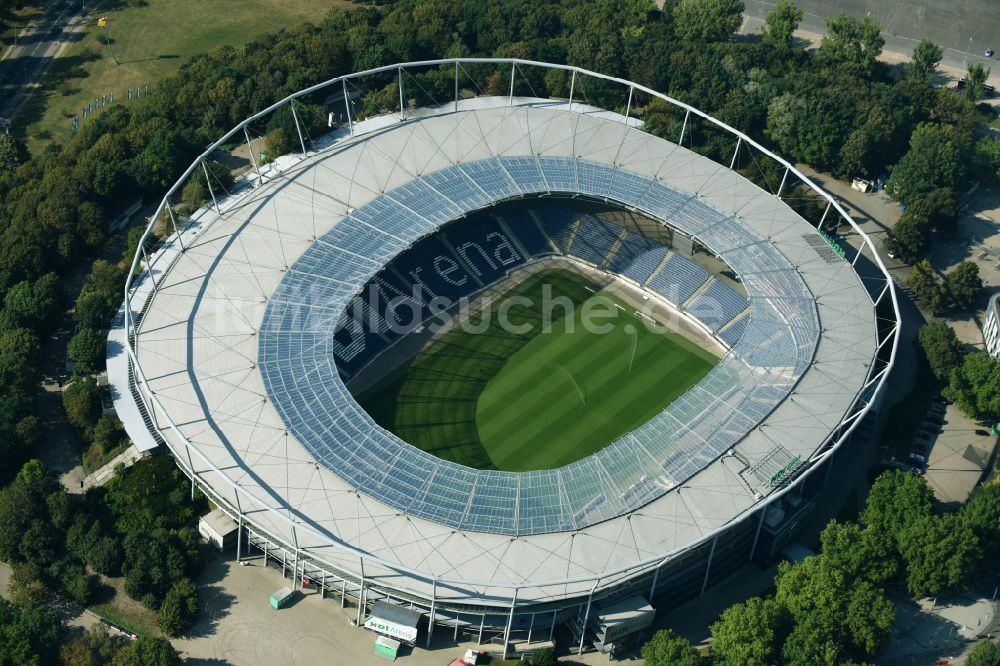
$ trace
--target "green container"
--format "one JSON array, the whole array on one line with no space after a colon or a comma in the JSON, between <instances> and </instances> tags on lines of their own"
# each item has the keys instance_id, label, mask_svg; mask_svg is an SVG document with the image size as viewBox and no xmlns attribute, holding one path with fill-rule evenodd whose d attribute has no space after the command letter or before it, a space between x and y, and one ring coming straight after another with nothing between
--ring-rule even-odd
<instances>
[{"instance_id":1,"label":"green container","mask_svg":"<svg viewBox=\"0 0 1000 666\"><path fill-rule=\"evenodd\" d=\"M393 662L397 657L401 643L393 639L383 636L379 636L374 643L374 652L376 656Z\"/></svg>"},{"instance_id":2,"label":"green container","mask_svg":"<svg viewBox=\"0 0 1000 666\"><path fill-rule=\"evenodd\" d=\"M292 600L294 592L291 589L286 587L279 590L270 596L269 600L271 607L277 610L286 606Z\"/></svg>"}]
</instances>

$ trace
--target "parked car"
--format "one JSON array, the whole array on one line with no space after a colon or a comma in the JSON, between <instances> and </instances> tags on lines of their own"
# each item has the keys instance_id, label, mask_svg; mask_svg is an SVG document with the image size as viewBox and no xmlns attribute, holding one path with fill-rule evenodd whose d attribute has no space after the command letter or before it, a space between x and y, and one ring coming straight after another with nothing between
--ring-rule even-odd
<instances>
[{"instance_id":1,"label":"parked car","mask_svg":"<svg viewBox=\"0 0 1000 666\"><path fill-rule=\"evenodd\" d=\"M940 394L936 394L932 399L933 402L942 405L946 405L950 404L950 401Z\"/></svg>"},{"instance_id":2,"label":"parked car","mask_svg":"<svg viewBox=\"0 0 1000 666\"><path fill-rule=\"evenodd\" d=\"M974 433L978 436L989 436L990 434L988 430L980 429L976 429Z\"/></svg>"},{"instance_id":3,"label":"parked car","mask_svg":"<svg viewBox=\"0 0 1000 666\"><path fill-rule=\"evenodd\" d=\"M984 54L986 58L987 57L993 57L995 51L991 48L987 48Z\"/></svg>"},{"instance_id":4,"label":"parked car","mask_svg":"<svg viewBox=\"0 0 1000 666\"><path fill-rule=\"evenodd\" d=\"M927 462L927 457L919 453L911 452L908 457L908 461L915 465L924 466Z\"/></svg>"}]
</instances>

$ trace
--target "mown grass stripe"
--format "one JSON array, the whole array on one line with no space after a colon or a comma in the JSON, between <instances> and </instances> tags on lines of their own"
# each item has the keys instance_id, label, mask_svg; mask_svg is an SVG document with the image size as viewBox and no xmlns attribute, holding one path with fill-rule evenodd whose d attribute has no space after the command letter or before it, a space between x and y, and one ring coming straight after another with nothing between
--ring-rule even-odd
<instances>
[{"instance_id":1,"label":"mown grass stripe","mask_svg":"<svg viewBox=\"0 0 1000 666\"><path fill-rule=\"evenodd\" d=\"M649 419L702 377L718 361L712 354L677 334L652 332L615 297L610 299L622 305L612 331L601 335L583 329L581 304L593 295L596 284L564 269L536 274L506 294L530 298L533 308L515 307L509 313L511 323L528 323L533 329L525 335L506 332L496 320L500 299L493 304L490 327L479 335L454 327L405 366L362 396L362 405L381 423L407 441L439 457L478 468L522 471L560 466L589 455ZM551 285L552 298L564 296L574 302L573 331L565 331L566 321L557 317L550 332L541 331L544 285ZM636 348L631 373L627 369L634 335ZM586 394L586 404L582 404L573 379ZM636 333L627 333L624 326L631 325ZM553 309L561 318L563 308Z\"/></svg>"}]
</instances>

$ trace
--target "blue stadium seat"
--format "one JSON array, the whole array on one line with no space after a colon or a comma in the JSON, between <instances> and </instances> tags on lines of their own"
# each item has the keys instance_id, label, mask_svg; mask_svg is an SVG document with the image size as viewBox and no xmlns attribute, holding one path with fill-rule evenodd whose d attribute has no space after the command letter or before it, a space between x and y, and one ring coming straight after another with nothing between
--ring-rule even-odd
<instances>
[{"instance_id":1,"label":"blue stadium seat","mask_svg":"<svg viewBox=\"0 0 1000 666\"><path fill-rule=\"evenodd\" d=\"M647 286L663 296L668 300L676 305L683 305L710 276L709 272L698 264L674 252L659 270L649 281Z\"/></svg>"},{"instance_id":2,"label":"blue stadium seat","mask_svg":"<svg viewBox=\"0 0 1000 666\"><path fill-rule=\"evenodd\" d=\"M542 207L537 209L543 227L550 238L554 241L561 252L567 253L569 248L573 225L576 215L572 210L566 208Z\"/></svg>"},{"instance_id":3,"label":"blue stadium seat","mask_svg":"<svg viewBox=\"0 0 1000 666\"><path fill-rule=\"evenodd\" d=\"M517 212L502 216L504 221L524 249L532 257L546 256L554 253L551 243L545 238L532 217L527 212Z\"/></svg>"},{"instance_id":4,"label":"blue stadium seat","mask_svg":"<svg viewBox=\"0 0 1000 666\"><path fill-rule=\"evenodd\" d=\"M581 215L569 253L598 266L602 266L610 250L621 231L621 227L605 220L589 215Z\"/></svg>"},{"instance_id":5,"label":"blue stadium seat","mask_svg":"<svg viewBox=\"0 0 1000 666\"><path fill-rule=\"evenodd\" d=\"M333 352L342 375L348 379L388 346L386 340L368 326L360 319L361 311L357 310L359 318L350 315L344 316L333 334ZM354 303L360 303L359 297Z\"/></svg>"},{"instance_id":6,"label":"blue stadium seat","mask_svg":"<svg viewBox=\"0 0 1000 666\"><path fill-rule=\"evenodd\" d=\"M394 267L412 289L412 285L419 286L426 302L435 297L443 297L453 301L477 290L480 285L437 236L430 236L420 241L398 257L393 263Z\"/></svg>"},{"instance_id":7,"label":"blue stadium seat","mask_svg":"<svg viewBox=\"0 0 1000 666\"><path fill-rule=\"evenodd\" d=\"M746 329L749 319L749 314L745 314L734 321L727 327L719 333L719 337L732 347L739 341Z\"/></svg>"},{"instance_id":8,"label":"blue stadium seat","mask_svg":"<svg viewBox=\"0 0 1000 666\"><path fill-rule=\"evenodd\" d=\"M641 284L645 282L662 261L667 253L667 248L643 236L632 233L627 233L608 265L610 271L630 278Z\"/></svg>"},{"instance_id":9,"label":"blue stadium seat","mask_svg":"<svg viewBox=\"0 0 1000 666\"><path fill-rule=\"evenodd\" d=\"M686 308L689 313L707 325L711 330L716 331L733 319L749 306L749 302L725 283L714 278L711 284L694 299Z\"/></svg>"},{"instance_id":10,"label":"blue stadium seat","mask_svg":"<svg viewBox=\"0 0 1000 666\"><path fill-rule=\"evenodd\" d=\"M490 284L508 272L525 263L525 258L501 229L495 220L485 215L479 215L451 225L445 230L445 236L455 251L473 273L485 284Z\"/></svg>"}]
</instances>

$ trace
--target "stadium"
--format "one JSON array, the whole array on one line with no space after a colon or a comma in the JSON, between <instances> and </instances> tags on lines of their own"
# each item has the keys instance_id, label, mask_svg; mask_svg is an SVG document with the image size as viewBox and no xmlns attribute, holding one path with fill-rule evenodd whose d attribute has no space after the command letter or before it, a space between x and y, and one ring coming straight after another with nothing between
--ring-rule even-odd
<instances>
[{"instance_id":1,"label":"stadium","mask_svg":"<svg viewBox=\"0 0 1000 666\"><path fill-rule=\"evenodd\" d=\"M397 636L430 644L435 631L522 654L568 630L575 648L620 649L660 610L677 607L748 564L770 562L816 505L835 457L876 404L895 355L899 317L891 280L868 238L839 205L792 166L720 121L643 86L572 67L509 59L462 59L403 64L356 73L301 91L241 123L205 151L165 196L137 251L107 361L117 409L134 442L166 446L195 486L239 525L237 556L261 555L300 584L356 609L356 622L378 630L387 608L409 608L414 632ZM296 152L263 162L250 133L284 109L294 118ZM220 146L228 150L246 138L253 167L225 192L208 167ZM295 109L309 99L324 99L330 114L327 134L311 137ZM722 164L685 147L695 130L725 137L731 151ZM656 99L679 119L674 141L648 133L645 120ZM388 83L399 89L397 108L363 115L363 99ZM200 172L211 196L203 208L181 213L180 195ZM807 220L794 209L793 190L825 203L822 219ZM425 72L454 82L450 100L426 86ZM598 333L581 318L600 306L611 323ZM561 82L561 95L538 92L541 80ZM506 94L484 93L489 80L503 80ZM154 244L158 222L171 232ZM563 305L546 312L546 294Z\"/></svg>"}]
</instances>

